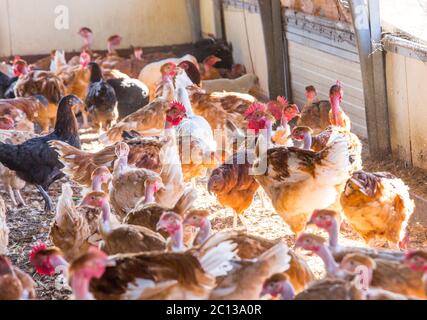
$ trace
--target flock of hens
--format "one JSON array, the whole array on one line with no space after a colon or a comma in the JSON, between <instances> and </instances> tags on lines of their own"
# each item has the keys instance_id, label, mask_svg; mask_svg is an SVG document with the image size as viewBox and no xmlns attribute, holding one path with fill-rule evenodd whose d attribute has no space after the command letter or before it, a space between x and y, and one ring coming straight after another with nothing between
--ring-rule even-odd
<instances>
[{"instance_id":1,"label":"flock of hens","mask_svg":"<svg viewBox=\"0 0 427 320\"><path fill-rule=\"evenodd\" d=\"M116 50L122 38L116 34L108 39L108 53L103 55L91 50L93 32L85 27L78 31L84 42L81 54L66 61L64 51L56 50L48 57L30 65L18 56L9 64L0 65L0 179L14 206L27 206L20 191L27 185L36 187L44 201L46 212L56 212L49 231L50 246L36 242L27 257L37 273L51 278L59 273L66 279L75 299L346 299L427 299L427 250L406 250L409 239L406 225L415 208L408 189L402 180L386 172L366 172L362 170L361 143L358 137L350 132L351 122L341 107L344 86L338 81L330 87L329 101L319 101L314 86L306 87L306 104L300 109L283 97L263 102L249 94L258 81L254 74L246 74L244 66L230 63L230 50L221 40L209 39L197 43L193 52L180 58L167 54L143 54L142 48L135 48L131 58L121 58ZM8 230L5 202L0 197L0 299L37 299L33 277L13 265L8 255ZM244 212L251 206L256 192L264 201L270 201L275 211L296 235L295 245L291 249L283 239L273 241L248 233ZM213 231L210 216L212 212L195 206L197 196L196 179L225 207L234 210L233 230ZM351 247L338 243L340 227L344 219L366 242L366 247ZM305 260L304 250L323 259L326 275L322 278L316 277ZM98 150L84 150L80 138L81 132L92 132L99 146ZM49 195L50 184L65 177L61 194L54 205ZM307 225L327 231L328 239L312 233ZM71 183L80 186L81 195L73 194Z\"/></svg>"}]
</instances>

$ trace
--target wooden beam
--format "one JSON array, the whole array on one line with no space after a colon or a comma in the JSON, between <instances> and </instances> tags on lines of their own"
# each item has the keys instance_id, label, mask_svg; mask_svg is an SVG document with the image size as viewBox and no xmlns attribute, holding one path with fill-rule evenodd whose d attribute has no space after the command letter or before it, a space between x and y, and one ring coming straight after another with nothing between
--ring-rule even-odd
<instances>
[{"instance_id":1,"label":"wooden beam","mask_svg":"<svg viewBox=\"0 0 427 320\"><path fill-rule=\"evenodd\" d=\"M292 99L291 95L288 57L287 48L287 44L284 42L282 20L282 13L280 0L259 0L260 13L262 21L268 69L269 81L269 94L272 99L279 95L285 95L290 100Z\"/></svg>"},{"instance_id":2,"label":"wooden beam","mask_svg":"<svg viewBox=\"0 0 427 320\"><path fill-rule=\"evenodd\" d=\"M381 30L379 10L379 0L368 0L369 5L367 8L364 0L349 0L350 4L358 49L361 67L364 92L365 108L370 154L373 158L380 159L391 154L391 148L386 85L384 54L381 50L376 50L372 43L380 43L381 39Z\"/></svg>"}]
</instances>

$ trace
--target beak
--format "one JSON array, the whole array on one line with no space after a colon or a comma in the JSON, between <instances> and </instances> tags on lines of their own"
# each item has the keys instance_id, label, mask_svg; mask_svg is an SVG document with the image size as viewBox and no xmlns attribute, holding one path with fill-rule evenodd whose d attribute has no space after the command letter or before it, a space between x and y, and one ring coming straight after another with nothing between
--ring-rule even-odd
<instances>
[{"instance_id":1,"label":"beak","mask_svg":"<svg viewBox=\"0 0 427 320\"><path fill-rule=\"evenodd\" d=\"M310 219L307 223L306 225L308 226L311 225L315 225L315 223L313 219Z\"/></svg>"},{"instance_id":2,"label":"beak","mask_svg":"<svg viewBox=\"0 0 427 320\"><path fill-rule=\"evenodd\" d=\"M159 231L163 229L163 227L161 221L159 221L156 225L156 231Z\"/></svg>"}]
</instances>

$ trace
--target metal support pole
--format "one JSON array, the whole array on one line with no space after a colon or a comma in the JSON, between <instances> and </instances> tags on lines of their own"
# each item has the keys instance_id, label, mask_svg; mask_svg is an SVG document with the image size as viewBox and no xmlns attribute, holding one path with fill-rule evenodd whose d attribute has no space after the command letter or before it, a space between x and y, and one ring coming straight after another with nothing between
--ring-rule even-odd
<instances>
[{"instance_id":1,"label":"metal support pole","mask_svg":"<svg viewBox=\"0 0 427 320\"><path fill-rule=\"evenodd\" d=\"M200 8L200 4L199 0L186 0L187 10L189 14L189 18L191 26L192 38L193 43L198 41L202 38L201 23Z\"/></svg>"},{"instance_id":2,"label":"metal support pole","mask_svg":"<svg viewBox=\"0 0 427 320\"><path fill-rule=\"evenodd\" d=\"M259 0L260 12L262 21L265 44L269 78L269 89L270 97L274 98L279 95L285 95L288 99L292 99L291 95L288 58L287 47L287 43L284 42L283 34L282 17L281 5L280 0Z\"/></svg>"},{"instance_id":3,"label":"metal support pole","mask_svg":"<svg viewBox=\"0 0 427 320\"><path fill-rule=\"evenodd\" d=\"M372 158L380 159L391 154L391 145L388 112L384 55L383 50L376 50L373 44L379 44L381 40L381 29L378 0L369 0L367 7L364 0L349 0L358 48L361 67L364 92L365 109L368 133L369 147L370 154Z\"/></svg>"}]
</instances>

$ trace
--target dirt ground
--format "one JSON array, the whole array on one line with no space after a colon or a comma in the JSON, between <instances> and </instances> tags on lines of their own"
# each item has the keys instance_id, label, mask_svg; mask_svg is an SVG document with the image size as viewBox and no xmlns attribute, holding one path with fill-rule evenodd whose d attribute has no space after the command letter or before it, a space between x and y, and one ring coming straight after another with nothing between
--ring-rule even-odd
<instances>
[{"instance_id":1,"label":"dirt ground","mask_svg":"<svg viewBox=\"0 0 427 320\"><path fill-rule=\"evenodd\" d=\"M29 261L28 256L32 246L40 241L50 245L48 237L49 227L55 214L44 214L43 209L44 203L34 187L27 186L22 194L27 203L27 208L12 208L11 202L4 189L0 186L0 194L6 202L8 208L7 219L10 230L10 237L9 246L10 256L14 264L30 274L35 280L37 284L37 292L39 299L69 299L71 292L61 277L49 277L36 275ZM268 198L265 195L265 207L257 193L252 205L245 214L248 224L248 232L256 234L270 239L285 238L291 247L295 238L289 228L274 211ZM427 195L426 173L415 169L405 169L390 159L379 162L372 162L364 149L364 157L365 169L373 171L389 171L399 176L419 194ZM208 209L211 213L214 230L224 230L231 229L233 217L231 209L224 208L217 202L215 197L209 194L206 189L206 180L201 179L197 182L198 196L195 207ZM427 229L413 220L410 226L411 242L410 247L427 247ZM341 231L340 240L344 245L362 246L363 242L349 226L345 225ZM305 256L309 264L319 278L323 275L323 264L319 258L312 256ZM61 184L68 180L64 178L52 185L49 192L55 204L61 191ZM94 149L98 147L96 143L84 145L85 149ZM73 185L75 197L80 194L80 187ZM313 230L317 233L324 234L317 230ZM91 139L87 135L84 139Z\"/></svg>"}]
</instances>

